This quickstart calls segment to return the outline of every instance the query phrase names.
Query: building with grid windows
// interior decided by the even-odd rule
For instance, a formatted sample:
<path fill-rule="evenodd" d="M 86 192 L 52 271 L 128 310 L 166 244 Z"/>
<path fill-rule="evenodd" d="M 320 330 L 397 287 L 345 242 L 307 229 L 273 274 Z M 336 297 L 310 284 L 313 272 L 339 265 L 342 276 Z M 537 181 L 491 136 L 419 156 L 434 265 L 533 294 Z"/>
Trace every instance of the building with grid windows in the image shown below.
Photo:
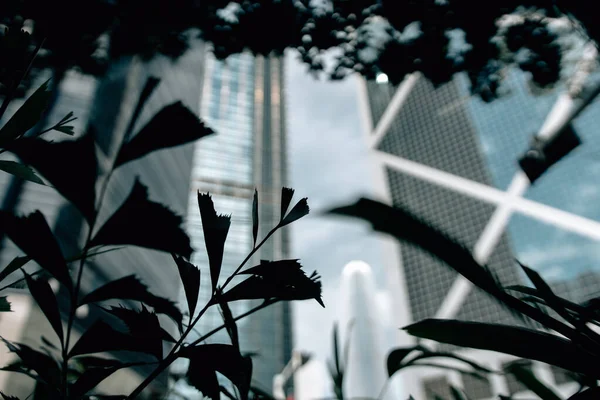
<path fill-rule="evenodd" d="M 593 126 L 600 111 L 600 104 L 593 104 L 575 121 L 574 128 L 585 143 L 548 171 L 521 196 L 518 187 L 525 187 L 519 178 L 518 158 L 527 151 L 532 135 L 539 130 L 556 100 L 558 90 L 534 96 L 530 91 L 522 74 L 510 71 L 506 80 L 507 95 L 489 104 L 470 96 L 467 78 L 460 75 L 438 89 L 418 74 L 410 75 L 401 85 L 361 81 L 361 95 L 367 140 L 375 167 L 375 178 L 383 200 L 410 210 L 450 235 L 472 250 L 475 259 L 490 266 L 505 286 L 525 280 L 514 258 L 535 269 L 555 287 L 556 292 L 576 301 L 583 301 L 600 294 L 597 282 L 599 274 L 594 268 L 598 258 L 600 215 L 595 205 L 600 199 L 600 191 L 595 184 L 600 176 L 600 165 L 592 160 L 600 143 L 594 136 Z M 386 268 L 390 276 L 399 326 L 432 317 L 485 322 L 516 323 L 515 319 L 489 298 L 440 262 L 418 248 L 389 241 Z M 406 371 L 403 379 L 405 390 L 418 399 L 450 398 L 450 385 L 463 388 L 470 399 L 491 399 L 496 394 L 513 394 L 524 390 L 513 380 L 494 375 L 488 383 L 466 376 L 429 370 Z M 568 395 L 577 385 L 563 373 L 535 363 L 532 368 L 546 383 L 561 385 L 559 389 Z M 464 350 L 464 352 L 498 369 L 512 358 L 480 351 Z M 404 336 L 401 340 L 414 344 L 414 338 Z"/>

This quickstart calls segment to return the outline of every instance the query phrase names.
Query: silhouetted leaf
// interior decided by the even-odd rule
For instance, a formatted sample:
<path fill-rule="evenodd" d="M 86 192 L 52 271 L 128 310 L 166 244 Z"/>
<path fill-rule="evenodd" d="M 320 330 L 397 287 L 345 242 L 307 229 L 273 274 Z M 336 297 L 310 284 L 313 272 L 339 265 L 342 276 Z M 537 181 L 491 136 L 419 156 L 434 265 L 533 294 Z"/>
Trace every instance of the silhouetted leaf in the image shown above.
<path fill-rule="evenodd" d="M 0 281 L 4 280 L 5 278 L 22 267 L 28 262 L 32 259 L 31 258 L 27 256 L 17 256 L 1 271 L 0 272 Z"/>
<path fill-rule="evenodd" d="M 280 223 L 280 226 L 284 226 L 289 224 L 309 214 L 310 209 L 308 205 L 307 198 L 302 198 L 283 219 Z"/>
<path fill-rule="evenodd" d="M 144 87 L 141 92 L 125 132 L 124 138 L 125 142 L 129 140 L 138 119 L 147 101 L 156 88 L 160 82 L 160 78 L 149 76 L 146 81 Z"/>
<path fill-rule="evenodd" d="M 63 332 L 62 319 L 60 314 L 59 307 L 56 297 L 47 281 L 39 279 L 34 279 L 24 271 L 24 275 L 30 292 L 32 296 L 35 300 L 46 318 L 59 338 L 61 345 L 64 337 Z"/>
<path fill-rule="evenodd" d="M 110 309 L 104 308 L 104 310 L 115 316 L 125 323 L 128 329 L 128 333 L 138 341 L 145 342 L 144 347 L 151 350 L 153 355 L 159 360 L 162 360 L 163 342 L 163 332 L 156 314 L 149 311 L 143 305 L 140 311 L 133 310 L 122 307 L 111 307 Z"/>
<path fill-rule="evenodd" d="M 8 173 L 21 179 L 27 180 L 38 184 L 45 185 L 42 179 L 37 176 L 32 168 L 27 165 L 12 161 L 0 160 L 0 170 L 4 171 Z"/>
<path fill-rule="evenodd" d="M 48 339 L 44 336 L 42 334 L 41 339 L 42 343 L 43 343 L 47 346 L 53 349 L 59 350 L 58 349 L 56 345 L 55 345 Z"/>
<path fill-rule="evenodd" d="M 339 334 L 338 327 L 337 323 L 334 323 L 333 328 L 332 338 L 333 348 L 333 354 L 334 358 L 333 359 L 336 372 L 337 375 L 343 375 L 343 369 L 342 362 L 339 356 Z"/>
<path fill-rule="evenodd" d="M 16 217 L 9 213 L 0 210 L 0 229 L 4 229 L 9 238 L 24 252 L 59 281 L 64 284 L 70 289 L 72 288 L 72 283 L 68 268 L 58 244 L 50 228 L 41 212 L 37 211 L 25 217 Z"/>
<path fill-rule="evenodd" d="M 513 355 L 522 358 L 535 360 L 558 366 L 568 370 L 600 376 L 600 369 L 589 354 L 573 343 L 556 335 L 525 328 L 496 324 L 491 324 L 450 320 L 427 319 L 404 328 L 411 335 L 453 345 L 494 351 Z"/>
<path fill-rule="evenodd" d="M 457 354 L 449 352 L 440 352 L 430 351 L 424 348 L 425 347 L 417 346 L 421 348 L 422 353 L 405 362 L 406 366 L 413 364 L 417 361 L 434 358 L 453 359 L 462 362 L 470 367 L 474 370 L 487 374 L 494 372 L 488 368 L 484 367 L 473 360 L 469 359 Z"/>
<path fill-rule="evenodd" d="M 3 400 L 19 400 L 19 398 L 14 396 L 11 396 L 7 395 L 0 391 L 0 396 L 1 396 Z"/>
<path fill-rule="evenodd" d="M 189 258 L 192 252 L 188 236 L 181 227 L 182 219 L 162 204 L 150 201 L 148 197 L 148 189 L 136 179 L 132 190 L 129 196 L 114 214 L 109 218 L 95 235 L 91 242 L 90 246 L 105 245 L 121 245 L 128 244 L 177 254 Z"/>
<path fill-rule="evenodd" d="M 0 312 L 10 312 L 11 310 L 11 303 L 7 300 L 7 296 L 1 296 L 0 299 Z"/>
<path fill-rule="evenodd" d="M 104 321 L 98 320 L 85 331 L 69 352 L 69 357 L 73 357 L 78 355 L 118 351 L 125 351 L 140 352 L 155 355 L 155 348 L 147 342 L 138 339 L 129 334 L 117 331 Z"/>
<path fill-rule="evenodd" d="M 0 146 L 4 146 L 13 140 L 24 135 L 27 131 L 35 126 L 40 120 L 47 107 L 51 97 L 51 93 L 48 89 L 49 79 L 37 89 L 23 104 L 0 130 Z"/>
<path fill-rule="evenodd" d="M 139 301 L 149 306 L 153 307 L 155 312 L 169 316 L 173 321 L 177 323 L 180 333 L 183 329 L 182 324 L 183 317 L 181 312 L 173 302 L 169 300 L 155 295 L 149 292 L 146 286 L 142 283 L 134 275 L 130 275 L 123 278 L 112 281 L 84 296 L 81 301 L 81 305 L 114 299 L 118 299 Z"/>
<path fill-rule="evenodd" d="M 239 339 L 237 325 L 232 314 L 231 310 L 226 302 L 221 302 L 219 305 L 221 312 L 222 318 L 223 318 L 226 330 L 231 340 L 233 346 L 240 352 Z"/>
<path fill-rule="evenodd" d="M 259 223 L 258 200 L 258 192 L 255 188 L 255 190 L 253 198 L 252 215 L 253 225 L 253 246 L 256 246 L 257 239 L 258 235 Z"/>
<path fill-rule="evenodd" d="M 114 373 L 121 369 L 139 365 L 143 365 L 147 363 L 123 363 L 117 360 L 113 360 L 105 359 L 105 365 L 88 366 L 74 383 L 70 386 L 70 395 L 76 398 L 84 395 L 95 387 L 105 379 Z"/>
<path fill-rule="evenodd" d="M 298 260 L 282 260 L 273 262 L 262 260 L 260 265 L 248 269 L 242 272 L 242 274 L 252 274 L 251 277 L 243 281 L 222 295 L 221 298 L 224 301 L 230 301 L 248 299 L 263 299 L 296 300 L 315 299 L 320 305 L 324 307 L 321 297 L 321 284 L 319 275 L 315 272 L 308 277 L 302 269 Z"/>
<path fill-rule="evenodd" d="M 282 188 L 281 199 L 281 207 L 280 222 L 283 221 L 288 209 L 294 194 L 294 189 L 285 187 Z"/>
<path fill-rule="evenodd" d="M 77 207 L 88 221 L 92 221 L 95 216 L 95 187 L 97 176 L 97 164 L 93 134 L 88 133 L 83 136 L 74 140 L 69 140 L 53 143 L 37 138 L 22 138 L 10 144 L 7 149 L 15 154 L 25 163 L 33 167 L 68 200 Z"/>
<path fill-rule="evenodd" d="M 190 320 L 195 312 L 201 281 L 201 275 L 200 271 L 197 267 L 174 254 L 173 257 L 177 265 L 180 277 L 182 282 L 188 305 L 188 309 L 190 314 Z"/>
<path fill-rule="evenodd" d="M 160 111 L 128 142 L 123 146 L 117 157 L 116 162 L 117 167 L 157 150 L 176 146 L 191 142 L 213 133 L 212 129 L 208 128 L 199 118 L 179 101 L 165 107 Z"/>
<path fill-rule="evenodd" d="M 53 387 L 59 387 L 60 383 L 60 372 L 58 363 L 53 358 L 26 345 L 18 343 L 12 343 L 3 338 L 0 337 L 10 351 L 14 353 L 20 358 L 22 367 L 26 370 L 32 370 L 36 372 L 40 380 Z"/>
<path fill-rule="evenodd" d="M 466 396 L 464 395 L 462 391 L 461 391 L 457 388 L 451 385 L 450 387 L 451 393 L 453 397 L 454 400 L 468 400 Z"/>
<path fill-rule="evenodd" d="M 567 399 L 569 400 L 595 400 L 599 398 L 600 394 L 600 387 L 594 387 L 575 394 L 572 396 Z"/>
<path fill-rule="evenodd" d="M 412 346 L 414 347 L 402 348 L 395 349 L 390 352 L 387 358 L 387 366 L 388 376 L 391 377 L 392 375 L 403 367 L 402 363 L 407 356 L 414 351 L 419 350 L 420 346 Z"/>
<path fill-rule="evenodd" d="M 224 215 L 218 215 L 215 210 L 213 202 L 209 194 L 202 194 L 198 191 L 198 202 L 202 223 L 206 248 L 208 254 L 211 276 L 212 288 L 214 293 L 218 283 L 223 257 L 224 247 L 231 221 L 231 217 Z"/>
<path fill-rule="evenodd" d="M 188 347 L 181 350 L 181 356 L 190 359 L 190 364 L 188 372 L 188 380 L 192 386 L 203 392 L 204 395 L 210 397 L 214 400 L 217 400 L 219 395 L 219 386 L 215 375 L 215 379 L 212 378 L 215 372 L 219 372 L 229 379 L 238 389 L 241 396 L 242 400 L 247 400 L 252 374 L 252 361 L 250 357 L 242 356 L 234 346 L 222 344 L 210 344 L 193 347 Z"/>
<path fill-rule="evenodd" d="M 530 369 L 524 367 L 518 363 L 511 363 L 506 369 L 507 372 L 511 374 L 529 390 L 538 396 L 542 400 L 563 400 L 553 390 L 540 381 Z"/>

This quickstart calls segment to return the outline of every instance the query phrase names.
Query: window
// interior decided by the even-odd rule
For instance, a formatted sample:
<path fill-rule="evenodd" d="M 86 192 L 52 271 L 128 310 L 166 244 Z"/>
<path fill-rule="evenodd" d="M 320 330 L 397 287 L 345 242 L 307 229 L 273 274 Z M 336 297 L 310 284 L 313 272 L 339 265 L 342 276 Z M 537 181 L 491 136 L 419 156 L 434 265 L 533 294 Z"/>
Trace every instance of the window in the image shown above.
<path fill-rule="evenodd" d="M 450 388 L 450 386 L 445 376 L 439 376 L 433 378 L 425 379 L 423 382 L 426 400 L 435 400 L 448 399 L 452 398 L 452 394 Z"/>
<path fill-rule="evenodd" d="M 473 400 L 477 400 L 491 398 L 493 397 L 492 387 L 488 379 L 484 376 L 479 377 L 468 374 L 463 374 L 462 378 L 464 391 L 469 399 Z"/>

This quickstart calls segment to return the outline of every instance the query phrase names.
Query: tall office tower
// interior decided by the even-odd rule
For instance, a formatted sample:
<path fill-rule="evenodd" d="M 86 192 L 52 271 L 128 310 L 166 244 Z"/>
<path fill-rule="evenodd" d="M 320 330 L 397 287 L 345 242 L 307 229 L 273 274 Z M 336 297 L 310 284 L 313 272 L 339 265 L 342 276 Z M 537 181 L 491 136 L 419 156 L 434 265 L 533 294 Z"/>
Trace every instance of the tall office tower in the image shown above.
<path fill-rule="evenodd" d="M 209 270 L 197 200 L 197 191 L 211 193 L 217 212 L 232 215 L 232 222 L 226 244 L 221 274 L 221 283 L 233 272 L 252 249 L 252 199 L 254 188 L 258 188 L 260 221 L 259 242 L 279 220 L 281 187 L 286 183 L 286 155 L 283 60 L 275 57 L 257 57 L 247 54 L 233 56 L 221 63 L 207 53 L 206 71 L 200 115 L 217 134 L 197 142 L 192 173 L 192 187 L 189 200 L 188 227 L 195 251 L 191 260 L 203 271 Z M 281 302 L 238 322 L 242 350 L 254 354 L 253 384 L 270 393 L 274 375 L 280 372 L 290 359 L 292 347 L 290 306 Z M 288 239 L 284 230 L 270 239 L 249 263 L 258 263 L 260 259 L 274 260 L 284 258 L 288 253 Z M 204 334 L 223 322 L 218 309 L 212 307 L 201 320 L 197 329 Z M 260 302 L 241 301 L 230 304 L 233 314 L 239 315 Z M 199 305 L 209 300 L 211 290 L 208 279 L 204 279 L 199 298 Z M 212 338 L 212 342 L 230 343 L 224 329 Z M 186 391 L 189 396 L 193 396 L 193 391 Z"/>
<path fill-rule="evenodd" d="M 113 64 L 105 77 L 99 81 L 71 72 L 62 84 L 57 105 L 49 121 L 56 121 L 72 110 L 78 119 L 75 123 L 76 135 L 80 135 L 89 124 L 96 129 L 97 152 L 100 172 L 106 170 L 123 136 L 139 95 L 148 77 L 153 76 L 160 78 L 161 82 L 149 99 L 139 118 L 134 133 L 150 120 L 152 116 L 164 106 L 180 100 L 190 109 L 197 112 L 200 103 L 204 50 L 200 43 L 194 43 L 191 50 L 175 63 L 161 56 L 145 64 L 136 59 L 123 59 Z M 129 194 L 136 176 L 148 187 L 150 199 L 166 205 L 182 217 L 186 214 L 194 145 L 189 144 L 180 147 L 155 152 L 134 163 L 129 163 L 116 171 L 107 190 L 100 221 L 117 208 Z M 135 274 L 156 294 L 177 300 L 180 288 L 179 278 L 169 254 L 132 247 L 94 257 L 86 266 L 82 282 L 82 292 L 87 292 L 111 280 Z M 27 182 L 15 202 L 15 211 L 22 215 L 40 208 L 54 231 L 67 257 L 75 255 L 81 242 L 76 236 L 85 233 L 79 213 L 51 188 Z M 19 299 L 23 304 L 18 305 L 27 316 L 16 327 L 8 317 L 0 319 L 0 330 L 9 329 L 13 336 L 7 338 L 28 344 L 39 343 L 41 335 L 52 338 L 48 325 L 28 296 L 9 295 L 9 299 Z M 105 382 L 103 389 L 112 394 L 127 393 L 135 387 L 147 370 L 124 370 L 123 374 Z M 32 382 L 14 375 L 4 379 L 6 393 L 25 397 L 30 394 Z M 74 325 L 76 329 L 86 326 L 103 314 L 96 306 L 82 312 Z M 3 266 L 20 252 L 6 240 L 1 256 Z M 6 197 L 7 176 L 0 174 L 3 181 L 0 193 Z M 66 135 L 51 134 L 47 139 L 63 140 Z M 65 297 L 59 296 L 60 301 L 66 301 Z"/>
<path fill-rule="evenodd" d="M 597 248 L 598 210 L 590 206 L 600 195 L 595 183 L 600 172 L 599 165 L 585 158 L 586 146 L 595 147 L 590 127 L 599 106 L 592 106 L 574 126 L 586 143 L 550 170 L 522 197 L 516 195 L 509 184 L 518 167 L 517 160 L 527 149 L 532 135 L 540 129 L 556 98 L 556 91 L 535 97 L 529 92 L 523 74 L 510 71 L 506 83 L 507 95 L 489 105 L 469 96 L 467 80 L 463 75 L 436 89 L 424 78 L 412 74 L 397 88 L 384 82 L 362 82 L 362 95 L 368 142 L 377 170 L 377 178 L 382 197 L 391 203 L 407 208 L 450 235 L 472 250 L 476 259 L 485 260 L 489 254 L 487 263 L 505 285 L 523 281 L 523 276 L 513 261 L 514 256 L 537 270 L 548 279 L 566 279 L 592 266 L 597 253 L 591 248 Z M 396 277 L 396 303 L 404 312 L 398 322 L 403 325 L 430 317 L 506 323 L 516 323 L 515 319 L 479 290 L 472 288 L 440 262 L 418 248 L 403 244 L 397 248 L 389 248 L 395 260 L 389 268 Z M 436 394 L 450 397 L 449 383 L 464 387 L 470 399 L 490 399 L 493 393 L 509 394 L 524 390 L 512 380 L 506 381 L 497 377 L 485 382 L 432 370 L 408 372 L 405 387 L 417 398 L 433 399 Z M 477 351 L 464 351 L 491 366 L 498 367 L 511 358 Z M 508 221 L 508 228 L 496 244 L 488 233 Z M 536 364 L 542 379 L 557 383 L 548 370 Z M 574 388 L 572 384 L 561 387 L 567 393 Z"/>

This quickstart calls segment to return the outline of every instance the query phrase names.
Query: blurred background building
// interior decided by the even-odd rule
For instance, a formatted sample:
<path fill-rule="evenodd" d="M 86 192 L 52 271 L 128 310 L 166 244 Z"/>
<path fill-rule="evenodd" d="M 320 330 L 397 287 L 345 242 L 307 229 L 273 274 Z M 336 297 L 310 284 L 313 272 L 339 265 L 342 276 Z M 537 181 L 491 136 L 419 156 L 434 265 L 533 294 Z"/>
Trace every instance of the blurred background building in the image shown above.
<path fill-rule="evenodd" d="M 539 130 L 556 100 L 559 90 L 534 95 L 530 91 L 522 74 L 510 72 L 505 83 L 506 95 L 490 105 L 470 96 L 466 77 L 458 75 L 449 83 L 437 88 L 418 75 L 409 76 L 400 86 L 391 86 L 383 76 L 376 82 L 362 82 L 362 98 L 368 143 L 377 171 L 379 194 L 384 200 L 412 211 L 473 250 L 476 259 L 485 260 L 505 285 L 526 282 L 514 258 L 535 269 L 556 288 L 558 293 L 579 302 L 600 294 L 597 275 L 593 270 L 598 248 L 596 231 L 600 217 L 595 206 L 600 198 L 600 192 L 594 185 L 600 176 L 600 166 L 593 162 L 599 144 L 593 127 L 599 104 L 591 105 L 574 124 L 575 131 L 582 137 L 584 144 L 543 175 L 521 199 L 509 197 L 511 179 L 519 168 L 518 160 L 528 148 L 533 134 Z M 396 303 L 405 312 L 398 320 L 399 327 L 430 317 L 490 322 L 515 323 L 515 319 L 479 290 L 460 284 L 456 274 L 436 259 L 407 243 L 389 247 L 390 265 Z M 404 389 L 416 398 L 433 399 L 437 396 L 450 399 L 450 384 L 463 388 L 470 399 L 487 399 L 499 394 L 511 395 L 524 390 L 515 380 L 496 377 L 487 382 L 456 374 L 427 369 L 403 372 Z M 562 372 L 534 365 L 541 379 L 550 384 L 565 384 L 560 388 L 567 393 L 577 386 Z M 493 214 L 499 210 L 502 219 L 508 219 L 508 227 L 497 243 L 492 243 L 483 233 Z M 489 353 L 465 350 L 479 360 L 497 369 L 511 358 Z M 517 207 L 513 216 L 504 203 L 520 202 L 525 205 Z M 407 344 L 415 340 L 406 336 L 401 338 Z"/>

